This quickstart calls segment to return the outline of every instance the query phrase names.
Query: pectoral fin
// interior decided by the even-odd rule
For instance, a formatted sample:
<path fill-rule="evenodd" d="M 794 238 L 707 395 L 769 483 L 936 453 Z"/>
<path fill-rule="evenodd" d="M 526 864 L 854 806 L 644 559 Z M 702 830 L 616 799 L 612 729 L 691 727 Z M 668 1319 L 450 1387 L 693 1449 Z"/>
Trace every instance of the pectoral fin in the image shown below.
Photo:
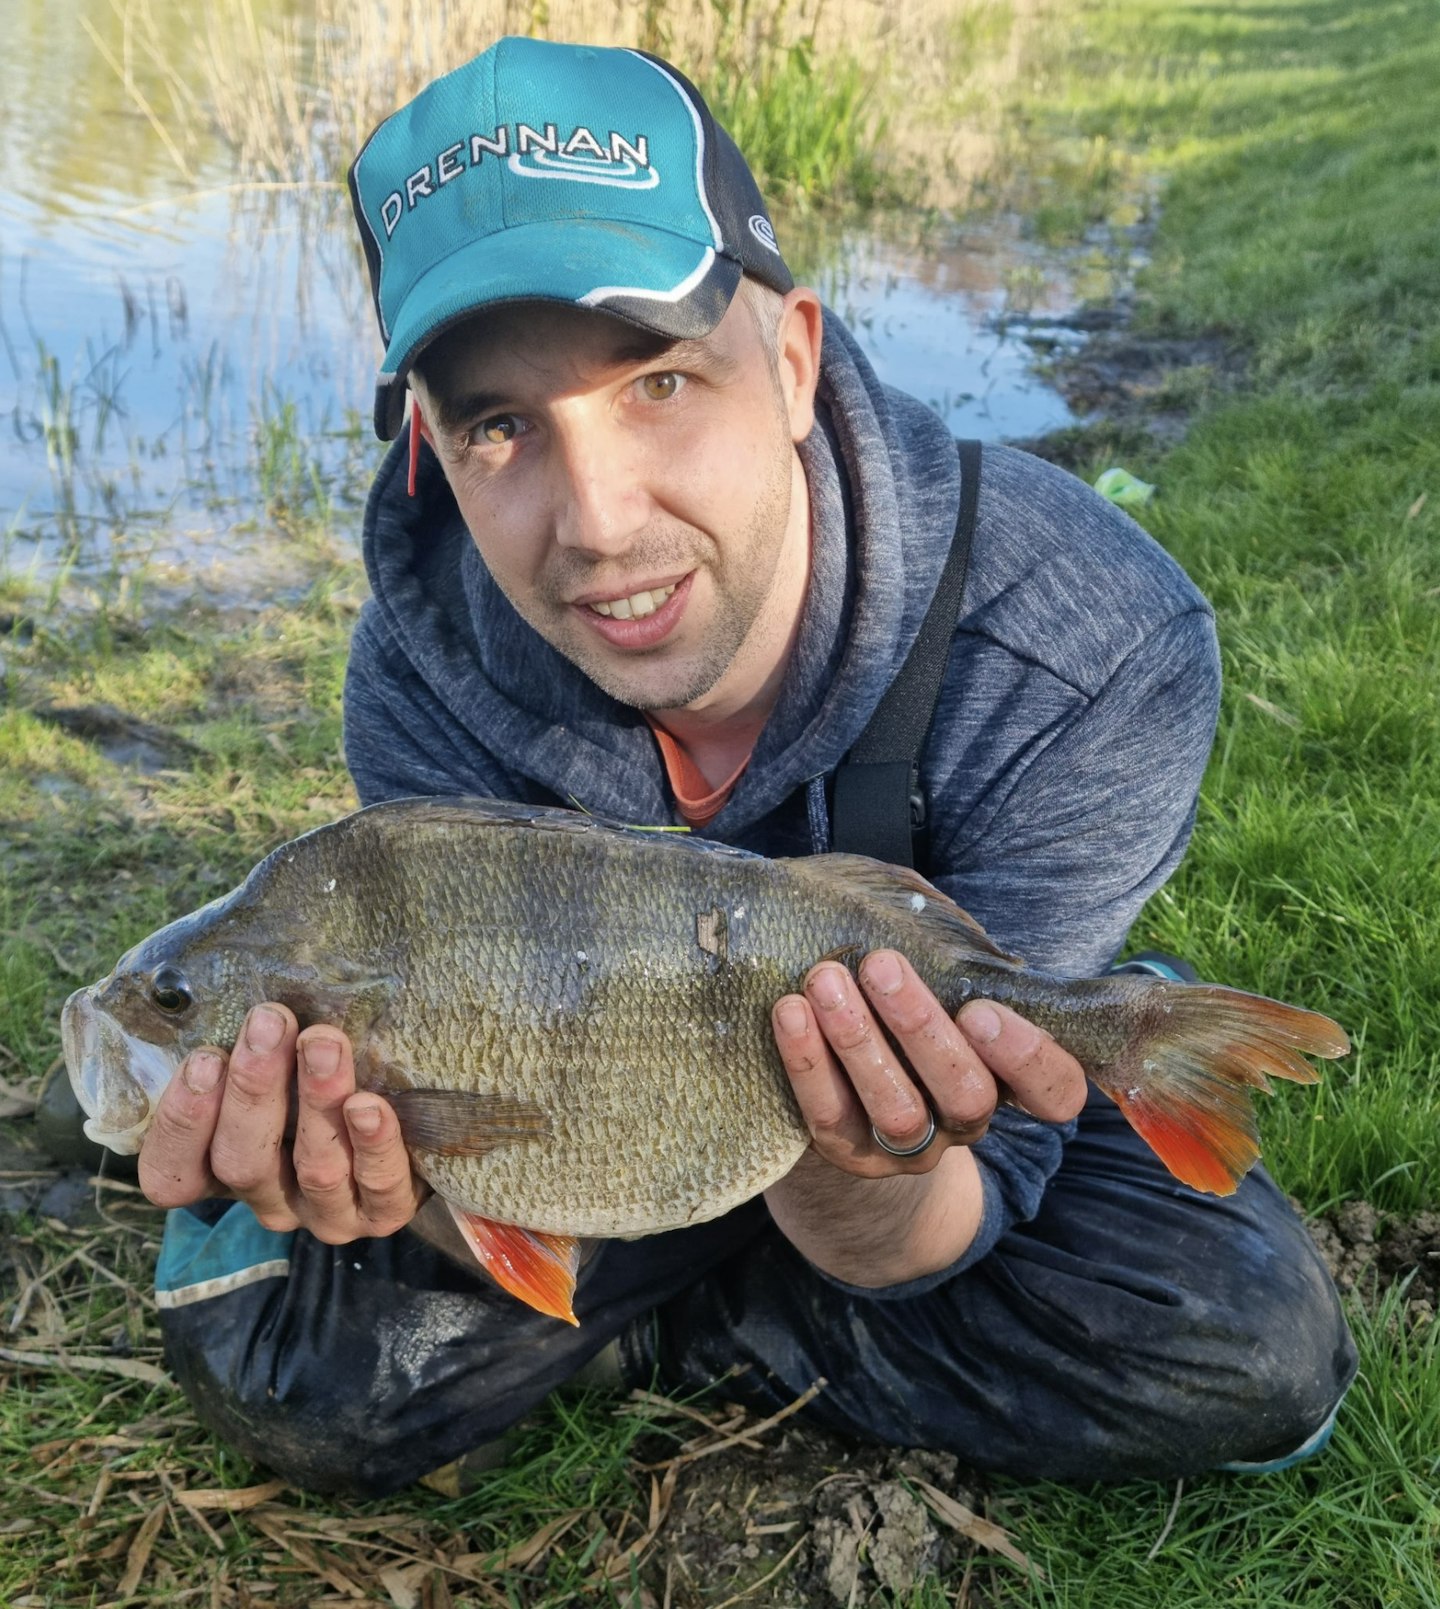
<path fill-rule="evenodd" d="M 503 1288 L 538 1311 L 578 1326 L 572 1305 L 580 1259 L 580 1242 L 574 1237 L 547 1234 L 487 1219 L 447 1202 L 459 1230 L 483 1267 Z"/>
<path fill-rule="evenodd" d="M 547 1112 L 533 1102 L 515 1097 L 432 1088 L 391 1090 L 380 1089 L 397 1113 L 404 1141 L 409 1146 L 448 1156 L 483 1156 L 501 1146 L 549 1136 L 552 1130 Z"/>

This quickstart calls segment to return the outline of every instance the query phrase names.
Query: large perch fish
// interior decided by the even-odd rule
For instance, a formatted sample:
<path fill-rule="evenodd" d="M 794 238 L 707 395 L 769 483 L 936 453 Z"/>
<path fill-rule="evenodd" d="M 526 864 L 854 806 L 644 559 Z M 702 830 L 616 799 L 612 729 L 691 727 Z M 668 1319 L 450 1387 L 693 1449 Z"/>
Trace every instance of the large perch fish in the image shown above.
<path fill-rule="evenodd" d="M 810 1140 L 771 1036 L 770 1009 L 821 958 L 891 947 L 904 953 L 951 1013 L 978 995 L 1009 1003 L 1072 1053 L 1178 1178 L 1200 1190 L 1229 1194 L 1259 1155 L 1249 1088 L 1268 1088 L 1267 1074 L 1306 1083 L 1317 1077 L 1299 1053 L 1336 1058 L 1350 1048 L 1343 1030 L 1322 1015 L 1227 988 L 1126 976 L 1070 981 L 1031 972 L 997 948 L 960 908 L 916 874 L 852 855 L 771 860 L 696 839 L 615 827 L 572 812 L 477 799 L 405 799 L 368 808 L 275 849 L 235 891 L 155 933 L 127 953 L 108 978 L 70 996 L 62 1022 L 66 1058 L 91 1138 L 123 1154 L 138 1150 L 159 1093 L 196 1045 L 233 1046 L 249 1008 L 265 999 L 287 1003 L 302 1025 L 331 1022 L 352 1038 L 359 1084 L 392 1102 L 415 1168 L 447 1202 L 477 1255 L 508 1290 L 570 1321 L 577 1237 L 643 1235 L 714 1218 L 765 1189 L 792 1169 Z"/>

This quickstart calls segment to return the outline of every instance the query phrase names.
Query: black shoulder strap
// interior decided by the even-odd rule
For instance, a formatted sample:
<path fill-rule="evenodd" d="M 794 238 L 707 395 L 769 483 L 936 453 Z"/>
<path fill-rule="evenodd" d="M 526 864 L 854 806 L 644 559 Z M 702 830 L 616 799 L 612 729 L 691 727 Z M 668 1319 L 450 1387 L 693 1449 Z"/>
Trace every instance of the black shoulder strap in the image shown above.
<path fill-rule="evenodd" d="M 925 808 L 918 778 L 918 759 L 932 720 L 960 611 L 977 513 L 981 466 L 981 444 L 977 441 L 958 442 L 961 470 L 961 498 L 955 533 L 944 570 L 910 653 L 863 731 L 835 773 L 831 817 L 831 846 L 834 851 L 866 854 L 897 865 L 914 866 L 914 836 L 924 829 Z"/>

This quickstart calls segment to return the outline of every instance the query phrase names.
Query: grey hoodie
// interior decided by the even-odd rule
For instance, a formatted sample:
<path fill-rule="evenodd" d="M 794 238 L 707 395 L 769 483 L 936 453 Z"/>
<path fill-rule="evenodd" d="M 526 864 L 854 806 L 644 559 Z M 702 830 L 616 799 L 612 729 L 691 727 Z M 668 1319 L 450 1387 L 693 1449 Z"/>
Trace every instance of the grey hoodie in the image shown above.
<path fill-rule="evenodd" d="M 1188 839 L 1218 710 L 1219 670 L 1211 613 L 1187 577 L 1143 530 L 1070 475 L 1019 451 L 988 445 L 965 601 L 920 772 L 930 809 L 930 877 L 1033 967 L 1075 976 L 1097 973 L 1113 959 L 1142 904 L 1173 872 Z M 345 691 L 345 751 L 362 803 L 411 794 L 463 793 L 566 804 L 634 824 L 679 823 L 658 748 L 644 717 L 610 699 L 522 622 L 486 572 L 433 458 L 425 457 L 415 499 L 406 495 L 403 436 L 381 467 L 367 507 L 364 550 L 373 592 L 355 632 Z M 827 847 L 819 786 L 855 741 L 912 645 L 949 550 L 959 501 L 959 461 L 947 429 L 928 407 L 880 382 L 841 323 L 827 314 L 815 429 L 800 449 L 812 510 L 812 578 L 793 662 L 747 769 L 705 836 L 769 854 L 807 854 Z M 933 1283 L 982 1257 L 1011 1224 L 1033 1216 L 1073 1125 L 1048 1126 L 1004 1107 L 976 1149 L 986 1196 L 981 1232 L 960 1264 L 919 1284 Z"/>

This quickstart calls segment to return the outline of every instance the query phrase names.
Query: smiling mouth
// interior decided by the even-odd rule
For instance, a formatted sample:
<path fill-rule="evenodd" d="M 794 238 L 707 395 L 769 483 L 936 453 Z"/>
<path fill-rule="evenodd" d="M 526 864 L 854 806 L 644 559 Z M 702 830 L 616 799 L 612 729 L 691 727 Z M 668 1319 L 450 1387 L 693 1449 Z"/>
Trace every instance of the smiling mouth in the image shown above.
<path fill-rule="evenodd" d="M 606 601 L 591 602 L 585 606 L 604 617 L 624 620 L 644 618 L 654 613 L 672 596 L 676 589 L 677 583 L 663 587 L 639 592 L 629 596 Z"/>

